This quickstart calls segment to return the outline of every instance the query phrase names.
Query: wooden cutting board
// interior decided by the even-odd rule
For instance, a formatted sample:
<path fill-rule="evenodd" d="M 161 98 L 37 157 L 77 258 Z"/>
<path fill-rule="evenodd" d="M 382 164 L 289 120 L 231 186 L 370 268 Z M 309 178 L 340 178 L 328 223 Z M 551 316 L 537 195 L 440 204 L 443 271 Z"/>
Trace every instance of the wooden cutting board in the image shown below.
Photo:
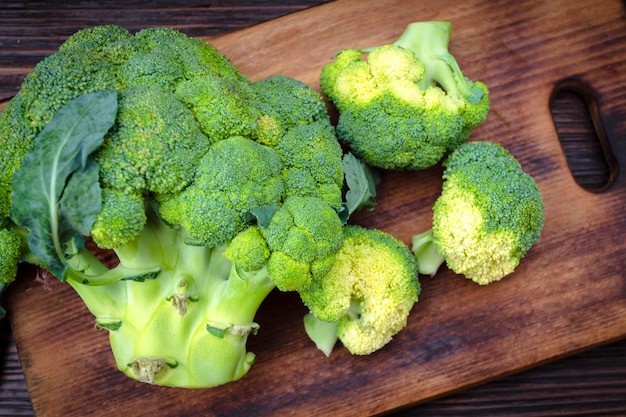
<path fill-rule="evenodd" d="M 626 31 L 624 5 L 619 0 L 516 1 L 458 1 L 341 0 L 210 40 L 254 80 L 281 72 L 317 87 L 320 68 L 341 48 L 380 45 L 394 40 L 412 20 L 451 20 L 454 30 L 450 48 L 469 77 L 483 81 L 491 88 L 492 110 L 485 124 L 476 130 L 471 138 L 503 143 L 538 181 L 547 208 L 544 234 L 512 277 L 483 288 L 444 270 L 436 278 L 423 278 L 421 300 L 414 308 L 407 328 L 383 350 L 365 357 L 353 357 L 340 347 L 327 359 L 308 341 L 301 324 L 304 309 L 295 294 L 272 293 L 259 312 L 260 333 L 248 342 L 258 361 L 241 381 L 212 389 L 186 390 L 150 386 L 130 380 L 115 370 L 105 333 L 93 330 L 93 319 L 69 286 L 56 282 L 40 283 L 27 267 L 8 294 L 9 312 L 36 414 L 40 416 L 110 416 L 120 412 L 134 416 L 322 416 L 355 416 L 378 414 L 443 395 L 626 335 L 625 178 L 622 170 L 614 170 L 614 180 L 605 191 L 593 193 L 579 187 L 572 177 L 556 133 L 548 102 L 557 84 L 565 78 L 586 85 L 601 116 L 611 152 L 619 166 L 626 167 Z M 441 187 L 440 167 L 417 173 L 383 173 L 377 210 L 354 218 L 361 224 L 390 231 L 409 244 L 412 235 L 430 228 L 431 207 Z"/>

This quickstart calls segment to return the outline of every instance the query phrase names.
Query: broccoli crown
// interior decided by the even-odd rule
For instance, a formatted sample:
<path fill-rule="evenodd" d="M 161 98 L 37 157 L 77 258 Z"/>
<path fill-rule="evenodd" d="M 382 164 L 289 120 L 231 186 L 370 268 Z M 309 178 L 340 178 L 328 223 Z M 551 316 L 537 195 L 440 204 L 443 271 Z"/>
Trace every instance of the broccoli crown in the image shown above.
<path fill-rule="evenodd" d="M 335 262 L 335 255 L 341 246 L 343 241 L 342 223 L 336 211 L 318 197 L 293 196 L 287 198 L 282 206 L 276 211 L 267 225 L 261 228 L 262 233 L 266 240 L 271 253 L 267 265 L 269 275 L 281 291 L 299 291 L 309 286 L 311 282 L 327 273 Z"/>
<path fill-rule="evenodd" d="M 300 292 L 301 298 L 314 316 L 323 321 L 330 322 L 337 322 L 337 336 L 352 354 L 369 354 L 383 347 L 401 330 L 406 326 L 408 314 L 417 300 L 420 292 L 417 261 L 407 246 L 401 241 L 389 234 L 376 229 L 366 229 L 360 226 L 350 225 L 344 227 L 344 242 L 336 257 L 336 261 L 329 273 L 313 281 L 307 289 Z"/>
<path fill-rule="evenodd" d="M 103 211 L 94 225 L 94 237 L 97 244 L 108 248 L 118 246 L 133 239 L 145 223 L 144 206 L 138 202 L 147 196 L 162 202 L 164 215 L 173 224 L 193 228 L 189 237 L 210 244 L 224 243 L 242 230 L 249 221 L 249 209 L 256 204 L 281 203 L 289 195 L 318 196 L 337 209 L 340 205 L 343 176 L 341 165 L 341 149 L 331 125 L 322 96 L 306 84 L 286 76 L 275 76 L 253 83 L 243 76 L 231 61 L 209 44 L 169 28 L 147 28 L 132 34 L 120 26 L 104 25 L 81 30 L 69 37 L 56 52 L 40 62 L 26 78 L 18 94 L 0 116 L 0 142 L 6 150 L 0 159 L 0 216 L 7 219 L 11 206 L 10 179 L 38 133 L 61 107 L 77 96 L 101 90 L 119 90 L 119 108 L 116 121 L 94 158 L 99 165 L 101 185 L 105 191 L 103 195 Z M 256 155 L 270 160 L 253 162 L 245 151 L 250 145 L 234 153 L 245 158 L 223 169 L 226 160 L 216 162 L 215 168 L 200 168 L 204 162 L 224 152 L 217 143 L 233 137 L 255 141 L 267 147 Z M 199 218 L 205 212 L 217 213 L 222 225 L 210 231 L 197 225 L 210 222 Z M 264 190 L 251 202 L 241 198 L 253 182 Z M 186 217 L 173 214 L 174 207 L 180 207 L 196 217 L 181 224 L 174 220 Z M 214 207 L 202 200 L 207 195 L 220 197 L 213 200 Z M 232 166 L 248 166 L 243 172 L 235 173 Z M 238 197 L 235 190 L 238 179 L 243 181 Z M 190 208 L 191 201 L 198 201 L 199 207 Z M 247 175 L 260 175 L 259 179 L 243 177 Z M 226 233 L 217 239 L 218 229 Z M 211 181 L 205 178 L 219 172 Z"/>
<path fill-rule="evenodd" d="M 37 135 L 60 108 L 74 98 L 87 93 L 111 89 L 123 91 L 132 86 L 155 86 L 173 92 L 179 82 L 201 75 L 220 76 L 238 79 L 244 79 L 235 66 L 212 46 L 198 39 L 188 37 L 180 32 L 166 28 L 152 28 L 144 29 L 133 35 L 123 28 L 115 25 L 103 25 L 81 30 L 72 35 L 60 46 L 58 51 L 42 60 L 25 79 L 18 94 L 12 99 L 0 116 L 0 144 L 3 150 L 0 160 L 0 184 L 8 185 L 0 188 L 2 205 L 10 204 L 10 179 Z M 172 125 L 175 119 L 166 119 L 166 125 Z M 147 112 L 143 116 L 147 121 L 152 112 Z M 177 128 L 164 126 L 162 132 L 166 130 Z M 160 109 L 168 106 L 166 99 Z M 177 181 L 174 174 L 171 181 Z M 150 101 L 151 97 L 146 97 L 146 102 Z"/>
<path fill-rule="evenodd" d="M 442 191 L 433 208 L 433 241 L 444 258 L 449 268 L 483 285 L 496 281 L 513 272 L 527 252 L 540 236 L 544 220 L 544 208 L 539 188 L 533 178 L 522 170 L 520 163 L 501 145 L 485 141 L 463 143 L 445 161 L 444 182 Z"/>
<path fill-rule="evenodd" d="M 435 164 L 469 137 L 472 129 L 484 121 L 490 106 L 488 89 L 483 83 L 471 81 L 463 75 L 456 60 L 447 50 L 451 29 L 449 22 L 421 22 L 410 24 L 400 38 L 394 43 L 364 50 L 347 49 L 340 52 L 334 61 L 324 66 L 320 78 L 321 91 L 334 103 L 339 112 L 337 131 L 339 138 L 347 144 L 355 155 L 371 166 L 387 169 L 423 169 Z"/>

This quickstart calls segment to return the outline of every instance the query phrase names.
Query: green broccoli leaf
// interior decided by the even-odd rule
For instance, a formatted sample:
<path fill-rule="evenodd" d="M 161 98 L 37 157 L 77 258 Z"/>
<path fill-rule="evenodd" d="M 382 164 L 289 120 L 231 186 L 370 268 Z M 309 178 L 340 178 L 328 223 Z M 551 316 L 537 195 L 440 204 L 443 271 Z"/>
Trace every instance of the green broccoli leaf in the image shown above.
<path fill-rule="evenodd" d="M 98 166 L 90 156 L 102 143 L 105 135 L 115 122 L 117 111 L 117 91 L 107 90 L 78 97 L 60 109 L 35 139 L 31 148 L 12 178 L 12 218 L 15 223 L 29 230 L 28 243 L 31 252 L 40 259 L 54 275 L 63 280 L 67 267 L 67 254 L 64 246 L 67 241 L 89 234 L 92 225 L 101 209 L 101 193 L 98 178 Z"/>
<path fill-rule="evenodd" d="M 342 160 L 347 190 L 345 194 L 345 201 L 349 215 L 360 209 L 374 210 L 376 203 L 375 198 L 376 196 L 376 187 L 380 182 L 380 175 L 375 169 L 367 165 L 358 159 L 351 153 L 346 153 Z"/>
<path fill-rule="evenodd" d="M 251 216 L 256 220 L 259 226 L 266 228 L 274 214 L 278 210 L 278 206 L 275 204 L 270 204 L 259 207 L 252 208 L 250 211 Z"/>

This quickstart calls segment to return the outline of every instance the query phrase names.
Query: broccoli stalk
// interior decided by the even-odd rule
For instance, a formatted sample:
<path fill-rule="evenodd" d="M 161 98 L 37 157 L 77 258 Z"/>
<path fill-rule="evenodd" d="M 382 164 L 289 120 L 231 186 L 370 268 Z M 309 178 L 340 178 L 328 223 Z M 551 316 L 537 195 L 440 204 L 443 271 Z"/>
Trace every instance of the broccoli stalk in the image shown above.
<path fill-rule="evenodd" d="M 275 287 L 265 267 L 258 271 L 246 272 L 236 266 L 225 255 L 225 246 L 211 248 L 186 244 L 185 229 L 170 228 L 153 215 L 149 215 L 147 225 L 137 238 L 115 251 L 120 261 L 120 265 L 110 270 L 85 249 L 70 260 L 72 264 L 80 265 L 84 271 L 71 269 L 67 281 L 80 296 L 96 319 L 96 326 L 110 331 L 110 343 L 118 369 L 130 377 L 144 382 L 175 386 L 196 387 L 215 386 L 239 379 L 246 374 L 254 361 L 255 355 L 246 349 L 247 336 L 255 333 L 259 327 L 254 318 L 262 302 Z M 108 282 L 110 271 L 119 271 L 116 282 Z M 146 270 L 143 276 L 132 272 Z M 149 274 L 156 264 L 159 269 Z M 129 276 L 124 276 L 122 271 L 129 271 Z"/>
<path fill-rule="evenodd" d="M 485 92 L 464 75 L 456 59 L 449 51 L 448 46 L 452 31 L 451 23 L 446 21 L 429 21 L 427 22 L 417 22 L 409 24 L 403 33 L 393 44 L 411 51 L 419 61 L 425 64 L 425 72 L 418 84 L 425 90 L 430 86 L 439 85 L 452 97 L 465 100 L 470 103 L 479 103 Z"/>
<path fill-rule="evenodd" d="M 445 258 L 440 254 L 436 244 L 433 241 L 433 231 L 431 229 L 413 236 L 412 241 L 412 250 L 419 261 L 419 274 L 434 276 L 437 272 L 441 265 L 445 262 Z"/>

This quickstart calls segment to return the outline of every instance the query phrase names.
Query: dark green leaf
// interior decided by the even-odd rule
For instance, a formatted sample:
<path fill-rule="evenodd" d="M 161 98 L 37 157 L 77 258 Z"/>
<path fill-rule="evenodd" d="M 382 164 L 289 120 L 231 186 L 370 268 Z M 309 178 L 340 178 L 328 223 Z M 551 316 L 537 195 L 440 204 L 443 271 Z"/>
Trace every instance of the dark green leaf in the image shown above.
<path fill-rule="evenodd" d="M 275 213 L 278 209 L 278 206 L 275 204 L 270 204 L 268 205 L 252 208 L 249 213 L 256 219 L 257 223 L 260 227 L 267 227 L 271 219 Z"/>
<path fill-rule="evenodd" d="M 115 122 L 117 111 L 117 91 L 108 90 L 81 96 L 71 101 L 59 110 L 35 139 L 29 152 L 12 178 L 12 219 L 19 225 L 29 229 L 28 241 L 31 252 L 41 260 L 52 273 L 60 279 L 64 278 L 67 267 L 64 245 L 67 241 L 88 233 L 101 208 L 101 199 L 98 178 L 98 168 L 91 155 L 102 143 L 105 135 Z"/>
<path fill-rule="evenodd" d="M 375 196 L 376 198 L 376 186 L 380 181 L 380 177 L 378 172 L 361 161 L 349 152 L 343 158 L 343 165 L 345 181 L 347 189 L 344 200 L 347 206 L 349 215 L 361 209 L 373 210 L 376 205 Z"/>

